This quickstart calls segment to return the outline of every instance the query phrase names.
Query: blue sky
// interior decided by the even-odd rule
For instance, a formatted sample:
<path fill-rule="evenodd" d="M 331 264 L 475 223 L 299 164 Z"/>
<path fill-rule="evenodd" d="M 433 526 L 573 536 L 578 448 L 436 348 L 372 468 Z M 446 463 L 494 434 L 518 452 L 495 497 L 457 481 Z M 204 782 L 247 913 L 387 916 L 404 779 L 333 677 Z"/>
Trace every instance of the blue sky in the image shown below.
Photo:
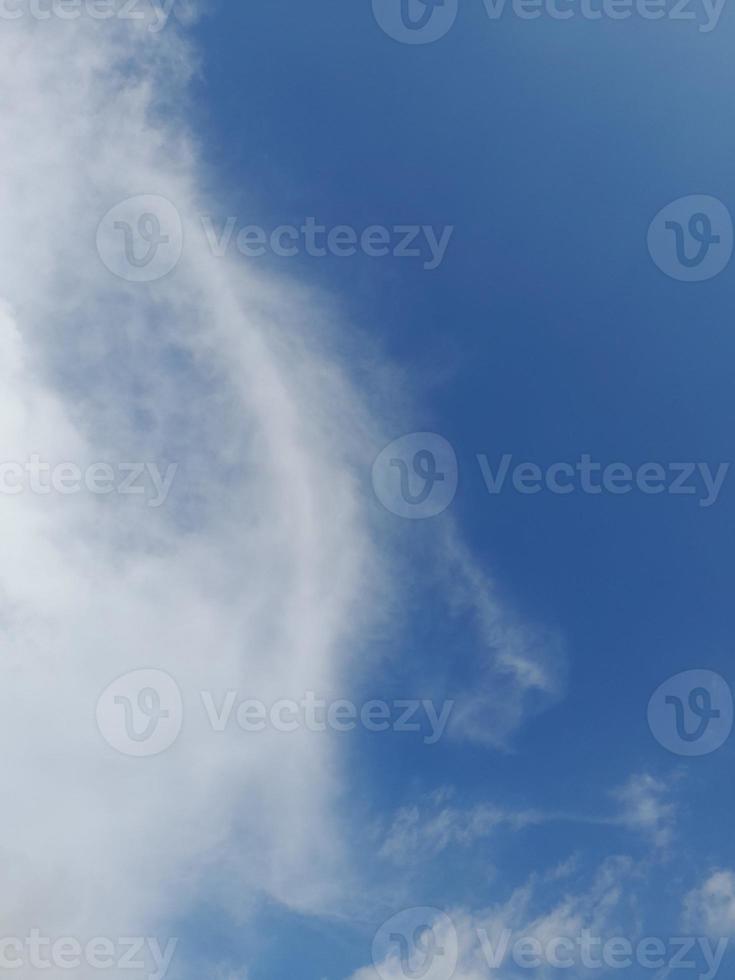
<path fill-rule="evenodd" d="M 82 467 L 140 459 L 177 467 L 162 505 L 125 497 L 4 496 L 8 556 L 0 571 L 10 670 L 0 730 L 11 749 L 3 771 L 23 803 L 4 829 L 12 881 L 32 880 L 45 860 L 51 885 L 0 907 L 16 937 L 37 926 L 55 935 L 180 936 L 170 980 L 399 980 L 410 975 L 382 943 L 384 923 L 406 910 L 431 908 L 444 951 L 418 980 L 487 980 L 624 975 L 664 980 L 678 969 L 489 968 L 478 935 L 508 926 L 516 936 L 695 937 L 714 943 L 735 938 L 732 700 L 733 388 L 735 265 L 727 262 L 735 203 L 731 11 L 662 1 L 663 19 L 570 16 L 490 17 L 484 0 L 449 0 L 431 18 L 457 13 L 450 30 L 430 43 L 402 43 L 381 27 L 381 16 L 397 18 L 401 0 L 211 1 L 183 28 L 173 16 L 160 33 L 119 22 L 5 21 L 6 86 L 30 108 L 12 112 L 0 152 L 7 178 L 6 268 L 0 279 L 7 460 L 23 461 L 32 451 Z M 297 699 L 310 690 L 335 699 L 452 703 L 452 715 L 435 740 L 422 707 L 420 731 L 217 732 L 201 705 L 235 687 L 242 697 Z M 178 693 L 158 721 L 184 713 L 167 743 L 137 760 L 110 719 L 122 699 L 134 714 L 141 670 L 164 672 Z M 421 255 L 310 255 L 298 230 L 311 219 L 326 229 L 387 229 L 392 251 L 401 228 L 415 228 Z M 673 247 L 673 225 L 720 237 L 705 247 L 724 266 L 702 282 L 689 282 Z M 244 255 L 235 243 L 243 228 L 294 230 L 295 255 Z M 600 469 L 619 463 L 629 492 L 586 492 L 576 465 L 587 456 Z M 429 517 L 397 494 L 401 461 L 416 496 L 427 458 L 441 476 L 427 491 L 439 511 Z M 676 726 L 675 703 L 684 708 L 684 733 L 703 717 L 711 748 L 696 756 Z M 136 235 L 158 255 L 178 249 L 168 266 L 129 263 Z M 660 470 L 661 494 L 640 489 L 644 467 Z M 34 690 L 41 727 L 21 709 Z M 547 481 L 554 466 L 570 490 L 555 493 Z M 58 802 L 59 818 L 41 804 L 40 785 Z M 507 459 L 507 477 L 495 493 L 487 486 Z M 693 491 L 669 493 L 678 471 Z M 519 490 L 523 463 L 537 492 Z M 685 975 L 707 976 L 701 955 Z M 718 976 L 734 968 L 729 949 Z M 405 0 L 418 16 L 426 0 Z"/>
<path fill-rule="evenodd" d="M 700 508 L 695 497 L 487 494 L 475 457 L 480 452 L 497 461 L 504 453 L 545 466 L 589 453 L 602 463 L 731 459 L 733 270 L 700 285 L 675 281 L 657 270 L 646 249 L 647 225 L 668 201 L 690 194 L 711 194 L 732 207 L 732 32 L 728 9 L 715 30 L 704 34 L 690 21 L 489 20 L 481 2 L 463 1 L 453 30 L 435 43 L 408 47 L 382 33 L 367 3 L 273 1 L 230 8 L 219 5 L 195 29 L 204 64 L 194 89 L 196 126 L 206 159 L 229 192 L 222 206 L 268 227 L 314 215 L 327 226 L 420 223 L 455 227 L 443 264 L 431 272 L 408 258 L 265 258 L 275 269 L 329 290 L 353 325 L 375 342 L 397 371 L 393 384 L 412 406 L 394 433 L 434 431 L 449 439 L 460 461 L 460 485 L 451 513 L 474 554 L 525 618 L 550 625 L 563 636 L 570 662 L 564 699 L 523 726 L 507 752 L 453 742 L 428 749 L 399 734 L 352 744 L 356 837 L 364 849 L 373 849 L 369 823 L 442 787 L 454 787 L 462 806 L 484 802 L 601 818 L 615 814 L 610 793 L 637 772 L 647 772 L 670 788 L 678 814 L 676 841 L 665 858 L 650 857 L 647 841 L 624 829 L 580 821 L 553 823 L 443 854 L 386 885 L 417 905 L 490 905 L 525 878 L 579 852 L 588 869 L 612 853 L 649 859 L 641 900 L 659 930 L 673 927 L 680 892 L 712 868 L 733 864 L 728 818 L 734 755 L 730 744 L 706 759 L 680 760 L 657 745 L 646 724 L 647 699 L 665 678 L 693 667 L 731 673 L 732 490 L 727 484 L 714 507 Z M 390 652 L 385 684 L 426 671 L 448 671 L 466 642 L 462 622 L 446 625 L 421 566 L 421 548 L 437 527 L 401 531 L 406 569 L 416 588 L 401 645 Z M 324 928 L 265 913 L 280 938 L 256 976 L 307 975 L 333 977 L 356 965 L 373 920 Z"/>

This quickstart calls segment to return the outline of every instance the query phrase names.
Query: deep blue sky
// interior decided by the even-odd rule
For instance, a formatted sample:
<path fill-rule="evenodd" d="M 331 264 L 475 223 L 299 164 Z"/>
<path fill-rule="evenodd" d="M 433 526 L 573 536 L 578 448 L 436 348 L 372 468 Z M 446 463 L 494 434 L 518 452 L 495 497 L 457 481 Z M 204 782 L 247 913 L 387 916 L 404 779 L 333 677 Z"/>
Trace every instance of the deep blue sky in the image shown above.
<path fill-rule="evenodd" d="M 460 0 L 459 18 L 448 36 L 428 46 L 403 46 L 381 33 L 366 0 L 251 0 L 219 5 L 193 31 L 204 55 L 202 75 L 194 86 L 199 136 L 221 189 L 222 213 L 271 227 L 315 216 L 326 225 L 452 224 L 455 232 L 442 267 L 426 272 L 415 259 L 257 259 L 329 289 L 355 326 L 376 340 L 405 375 L 415 406 L 407 428 L 441 432 L 456 449 L 462 479 L 453 512 L 474 551 L 523 613 L 558 628 L 567 640 L 571 671 L 566 699 L 525 726 L 511 755 L 447 743 L 428 753 L 420 744 L 370 739 L 364 744 L 360 797 L 389 813 L 416 794 L 452 783 L 465 801 L 491 800 L 544 808 L 607 813 L 611 789 L 642 768 L 667 781 L 680 769 L 686 772 L 679 863 L 656 873 L 664 883 L 733 860 L 729 820 L 735 753 L 730 745 L 704 760 L 677 760 L 653 741 L 646 724 L 647 699 L 668 676 L 693 667 L 714 669 L 732 680 L 733 488 L 728 481 L 715 507 L 700 509 L 693 497 L 486 494 L 475 454 L 548 464 L 590 454 L 600 462 L 701 461 L 714 465 L 732 459 L 735 264 L 709 282 L 686 284 L 664 276 L 647 255 L 646 234 L 651 219 L 669 201 L 690 194 L 711 194 L 735 210 L 732 15 L 727 9 L 713 32 L 701 34 L 693 22 L 488 20 L 481 0 Z M 371 926 L 325 937 L 317 926 L 272 921 L 268 912 L 263 928 L 292 929 L 293 941 L 268 950 L 266 977 L 292 976 L 291 963 L 314 962 L 306 976 L 335 978 L 368 961 Z M 581 848 L 593 856 L 635 851 L 615 827 L 548 827 L 534 830 L 491 860 L 510 883 Z M 466 855 L 441 870 L 443 894 L 429 872 L 416 886 L 415 904 L 459 900 L 478 906 L 495 900 L 480 847 L 466 867 Z M 454 653 L 423 636 L 421 654 L 433 663 Z"/>

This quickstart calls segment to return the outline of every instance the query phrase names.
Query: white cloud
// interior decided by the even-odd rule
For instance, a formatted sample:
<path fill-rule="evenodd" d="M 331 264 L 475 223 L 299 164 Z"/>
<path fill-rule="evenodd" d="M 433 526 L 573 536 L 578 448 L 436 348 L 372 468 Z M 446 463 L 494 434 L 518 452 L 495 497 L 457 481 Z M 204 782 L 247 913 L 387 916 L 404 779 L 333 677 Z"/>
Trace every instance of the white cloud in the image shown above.
<path fill-rule="evenodd" d="M 0 37 L 0 80 L 8 102 L 0 138 L 2 181 L 0 365 L 3 458 L 24 460 L 34 451 L 51 460 L 175 460 L 181 469 L 167 506 L 155 512 L 135 498 L 4 496 L 1 501 L 0 605 L 5 668 L 0 697 L 0 773 L 15 802 L 1 816 L 4 881 L 0 909 L 4 935 L 24 937 L 35 926 L 46 935 L 119 936 L 165 932 L 176 915 L 216 892 L 235 915 L 261 891 L 299 910 L 331 909 L 343 886 L 344 860 L 334 816 L 339 782 L 332 744 L 305 734 L 212 737 L 197 701 L 197 691 L 234 688 L 267 701 L 303 695 L 309 688 L 334 697 L 381 590 L 378 560 L 359 499 L 355 470 L 372 452 L 371 421 L 340 369 L 318 351 L 327 326 L 312 297 L 289 286 L 285 291 L 211 257 L 192 235 L 176 272 L 151 286 L 126 283 L 110 274 L 95 253 L 96 222 L 114 202 L 138 193 L 161 193 L 176 203 L 188 232 L 195 222 L 196 168 L 190 143 L 170 120 L 174 96 L 192 61 L 171 32 L 154 36 L 134 22 L 5 22 Z M 95 730 L 95 698 L 114 677 L 138 667 L 161 667 L 176 678 L 185 698 L 185 728 L 174 748 L 156 759 L 132 760 L 112 752 Z"/>
<path fill-rule="evenodd" d="M 435 929 L 435 949 L 452 954 L 457 950 L 457 966 L 451 975 L 456 980 L 487 980 L 489 972 L 500 980 L 524 974 L 529 970 L 519 970 L 512 960 L 512 952 L 518 940 L 536 940 L 545 949 L 556 940 L 566 937 L 574 942 L 586 932 L 601 943 L 625 929 L 630 930 L 633 919 L 624 887 L 631 874 L 632 864 L 627 859 L 615 858 L 603 863 L 588 886 L 555 901 L 541 898 L 539 886 L 545 881 L 535 875 L 523 886 L 514 890 L 507 900 L 485 910 L 453 909 L 447 917 L 437 917 Z M 372 966 L 363 967 L 352 975 L 352 980 L 403 980 L 401 959 L 392 951 Z M 426 976 L 431 980 L 446 980 L 449 974 L 446 958 L 440 955 L 435 957 Z M 549 967 L 543 972 L 552 977 L 559 970 Z"/>
<path fill-rule="evenodd" d="M 498 749 L 508 749 L 513 736 L 525 720 L 561 700 L 566 690 L 567 662 L 562 638 L 553 632 L 531 624 L 514 611 L 500 594 L 497 584 L 483 571 L 467 548 L 456 535 L 448 532 L 444 544 L 445 571 L 449 598 L 456 612 L 471 616 L 476 639 L 471 683 L 461 693 L 448 730 L 456 736 Z"/>
<path fill-rule="evenodd" d="M 360 481 L 383 438 L 372 416 L 331 353 L 329 317 L 312 293 L 215 258 L 195 232 L 198 212 L 214 210 L 201 197 L 197 155 L 179 117 L 183 85 L 197 62 L 170 27 L 155 35 L 135 21 L 33 20 L 4 21 L 0 37 L 0 80 L 6 105 L 0 137 L 0 250 L 0 441 L 7 461 L 38 453 L 51 461 L 171 460 L 180 466 L 167 506 L 153 511 L 136 498 L 12 496 L 0 499 L 0 605 L 5 669 L 0 694 L 0 776 L 12 800 L 0 816 L 0 854 L 4 875 L 0 912 L 4 935 L 24 937 L 30 929 L 79 937 L 166 934 L 171 922 L 201 900 L 220 899 L 234 917 L 243 914 L 261 892 L 300 911 L 319 912 L 336 908 L 351 874 L 336 815 L 343 779 L 332 742 L 303 733 L 212 737 L 197 701 L 197 691 L 236 688 L 268 703 L 314 690 L 327 699 L 343 695 L 369 625 L 380 614 L 391 581 L 361 499 Z M 510 626 L 467 556 L 461 557 L 466 599 L 476 605 L 489 653 L 482 692 L 463 717 L 465 731 L 501 743 L 523 721 L 527 692 L 559 693 L 556 676 L 519 626 Z M 143 761 L 116 755 L 95 730 L 95 701 L 115 676 L 144 666 L 167 670 L 182 688 L 186 714 L 182 736 L 165 755 Z M 126 283 L 108 272 L 94 249 L 98 219 L 120 201 L 137 194 L 159 194 L 176 203 L 187 244 L 175 272 L 153 284 Z M 506 678 L 501 700 L 491 695 L 493 675 Z M 180 953 L 170 978 L 186 969 Z"/>
<path fill-rule="evenodd" d="M 464 807 L 450 804 L 452 793 L 444 789 L 417 803 L 400 808 L 396 813 L 380 850 L 380 855 L 400 864 L 425 861 L 435 857 L 447 848 L 453 846 L 468 847 L 492 835 L 503 826 L 516 830 L 541 821 L 545 818 L 534 811 L 513 811 L 485 803 Z"/>
<path fill-rule="evenodd" d="M 616 822 L 627 828 L 641 833 L 651 840 L 657 847 L 666 847 L 673 840 L 676 818 L 676 805 L 669 800 L 670 787 L 646 773 L 633 776 L 628 782 L 612 794 L 620 806 L 620 813 Z"/>
<path fill-rule="evenodd" d="M 683 927 L 692 932 L 704 931 L 705 935 L 715 938 L 735 938 L 735 873 L 731 870 L 719 870 L 711 875 L 699 888 L 693 890 L 684 898 Z"/>
<path fill-rule="evenodd" d="M 657 848 L 665 848 L 673 840 L 676 818 L 676 805 L 668 799 L 671 788 L 647 774 L 636 774 L 611 794 L 617 805 L 617 811 L 609 815 L 584 814 L 580 812 L 509 807 L 488 802 L 464 805 L 455 802 L 453 790 L 449 786 L 413 800 L 396 811 L 380 849 L 380 855 L 402 865 L 415 864 L 431 860 L 450 847 L 468 847 L 505 829 L 516 832 L 541 824 L 560 823 L 598 826 L 602 828 L 619 826 L 643 837 Z M 574 863 L 560 866 L 559 876 L 564 877 L 565 867 L 574 868 Z"/>

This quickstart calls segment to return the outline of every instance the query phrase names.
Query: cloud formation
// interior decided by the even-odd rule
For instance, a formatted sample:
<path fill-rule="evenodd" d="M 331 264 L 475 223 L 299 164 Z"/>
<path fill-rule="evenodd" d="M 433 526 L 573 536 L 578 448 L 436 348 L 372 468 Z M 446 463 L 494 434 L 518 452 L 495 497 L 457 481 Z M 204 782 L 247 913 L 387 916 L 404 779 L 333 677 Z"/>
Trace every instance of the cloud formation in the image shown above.
<path fill-rule="evenodd" d="M 302 696 L 308 688 L 333 697 L 378 603 L 380 565 L 359 499 L 356 468 L 369 453 L 372 423 L 341 368 L 324 354 L 329 319 L 306 292 L 276 286 L 212 258 L 193 236 L 173 274 L 152 284 L 129 283 L 111 274 L 95 251 L 96 224 L 118 200 L 151 192 L 174 201 L 186 232 L 196 218 L 197 154 L 175 116 L 175 99 L 196 61 L 174 32 L 154 34 L 137 22 L 23 18 L 2 26 L 0 72 L 10 108 L 0 138 L 3 214 L 0 324 L 3 452 L 9 461 L 37 453 L 50 461 L 165 460 L 179 463 L 178 477 L 165 506 L 153 511 L 137 498 L 22 494 L 3 498 L 0 578 L 6 670 L 1 704 L 2 776 L 15 801 L 3 814 L 3 864 L 7 880 L 0 904 L 5 934 L 24 937 L 30 928 L 79 937 L 158 934 L 191 904 L 221 890 L 233 915 L 260 891 L 296 909 L 319 911 L 335 901 L 343 860 L 333 816 L 339 785 L 330 741 L 297 734 L 213 739 L 196 710 L 198 691 L 239 688 L 265 700 Z M 167 670 L 181 688 L 186 718 L 181 738 L 164 756 L 140 761 L 115 754 L 95 729 L 95 699 L 116 676 L 144 666 Z"/>
<path fill-rule="evenodd" d="M 333 911 L 351 874 L 337 818 L 345 782 L 332 741 L 304 732 L 214 739 L 197 707 L 198 691 L 240 689 L 268 703 L 314 690 L 327 699 L 348 693 L 354 663 L 388 604 L 391 576 L 364 495 L 363 475 L 386 437 L 334 352 L 334 322 L 323 299 L 290 282 L 274 282 L 211 252 L 195 229 L 199 214 L 215 210 L 200 189 L 209 183 L 183 119 L 182 99 L 197 60 L 171 22 L 165 30 L 149 30 L 157 21 L 22 18 L 4 23 L 0 38 L 0 79 L 8 107 L 0 134 L 0 249 L 1 442 L 9 462 L 37 454 L 54 464 L 146 461 L 179 466 L 165 505 L 153 510 L 137 497 L 22 493 L 2 499 L 0 597 L 6 670 L 0 696 L 0 773 L 13 798 L 1 817 L 5 884 L 0 904 L 4 934 L 23 938 L 34 927 L 53 937 L 167 936 L 177 919 L 200 901 L 218 900 L 237 918 L 262 894 L 301 912 Z M 465 708 L 463 730 L 500 745 L 524 719 L 527 692 L 560 693 L 555 672 L 505 617 L 466 554 L 449 534 L 488 649 L 481 695 Z M 97 697 L 117 676 L 144 667 L 167 671 L 182 691 L 184 731 L 167 753 L 144 760 L 121 756 L 101 738 L 94 721 Z M 154 282 L 132 282 L 115 275 L 98 252 L 100 218 L 139 194 L 163 196 L 180 215 L 184 247 L 176 268 Z M 168 976 L 185 975 L 185 963 L 178 959 Z"/>
<path fill-rule="evenodd" d="M 685 896 L 683 919 L 685 928 L 693 931 L 702 930 L 706 936 L 735 938 L 735 873 L 731 870 L 720 870 L 715 872 L 698 888 L 694 889 Z"/>

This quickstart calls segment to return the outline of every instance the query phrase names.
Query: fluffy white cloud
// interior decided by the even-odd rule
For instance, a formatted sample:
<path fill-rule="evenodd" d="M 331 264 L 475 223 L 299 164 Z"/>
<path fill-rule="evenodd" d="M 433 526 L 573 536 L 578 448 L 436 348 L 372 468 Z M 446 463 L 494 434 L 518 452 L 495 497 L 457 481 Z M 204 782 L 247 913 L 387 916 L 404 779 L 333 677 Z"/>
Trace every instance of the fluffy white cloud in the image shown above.
<path fill-rule="evenodd" d="M 693 890 L 685 897 L 683 917 L 685 928 L 693 932 L 703 931 L 705 935 L 716 938 L 735 938 L 735 873 L 731 870 L 721 870 L 714 873 L 698 888 Z"/>
<path fill-rule="evenodd" d="M 4 935 L 22 937 L 35 927 L 48 936 L 168 935 L 172 922 L 198 901 L 219 900 L 237 917 L 262 893 L 301 911 L 335 909 L 351 874 L 336 815 L 343 783 L 333 743 L 306 733 L 212 734 L 197 692 L 236 689 L 268 703 L 314 690 L 327 699 L 348 694 L 350 671 L 370 626 L 381 613 L 391 581 L 362 497 L 361 478 L 385 437 L 332 353 L 332 325 L 317 296 L 214 257 L 197 231 L 197 215 L 216 210 L 202 196 L 197 153 L 180 120 L 182 92 L 196 60 L 171 27 L 153 34 L 147 22 L 21 18 L 0 30 L 0 81 L 6 106 L 0 136 L 0 301 L 0 442 L 7 462 L 37 455 L 53 462 L 156 460 L 179 463 L 177 479 L 165 506 L 154 510 L 137 497 L 21 493 L 0 499 L 0 605 L 5 669 L 0 694 L 0 774 L 10 802 L 0 816 L 0 854 L 4 875 L 0 912 Z M 119 756 L 95 731 L 96 697 L 116 676 L 143 666 L 167 670 L 182 690 L 185 715 L 183 733 L 169 751 L 153 759 Z M 185 246 L 178 267 L 157 282 L 142 285 L 117 278 L 102 262 L 94 244 L 100 218 L 119 202 L 139 194 L 164 195 L 181 215 Z M 492 672 L 507 679 L 506 699 L 481 698 L 483 709 L 501 713 L 491 741 L 501 741 L 523 720 L 525 692 L 558 688 L 517 629 L 507 629 L 500 604 L 483 600 L 485 584 L 463 556 L 464 577 L 493 654 L 483 673 L 490 691 Z M 478 730 L 477 704 L 465 714 L 465 729 Z M 186 971 L 180 958 L 168 976 Z"/>
<path fill-rule="evenodd" d="M 162 194 L 175 203 L 187 234 L 195 224 L 196 168 L 192 147 L 172 116 L 180 83 L 194 62 L 171 31 L 155 35 L 136 22 L 20 18 L 0 31 L 0 80 L 9 106 L 0 135 L 1 199 L 0 436 L 5 460 L 26 460 L 33 452 L 50 461 L 170 460 L 180 466 L 167 506 L 154 510 L 137 497 L 21 493 L 0 499 L 0 603 L 5 671 L 0 696 L 0 775 L 14 801 L 0 816 L 4 878 L 0 907 L 4 935 L 24 937 L 34 927 L 47 936 L 112 937 L 166 932 L 175 916 L 216 890 L 235 915 L 261 891 L 297 909 L 333 908 L 345 869 L 334 814 L 339 787 L 336 759 L 329 741 L 304 734 L 214 735 L 206 723 L 197 692 L 235 689 L 268 702 L 316 691 L 328 698 L 343 690 L 343 672 L 378 601 L 379 565 L 354 475 L 373 452 L 372 423 L 342 371 L 320 352 L 328 327 L 312 296 L 253 278 L 209 254 L 191 234 L 177 270 L 151 285 L 129 283 L 109 273 L 94 249 L 98 220 L 115 202 L 139 193 Z M 96 697 L 116 676 L 142 666 L 164 669 L 176 679 L 184 697 L 185 725 L 177 744 L 156 759 L 130 759 L 115 753 L 95 731 Z"/>

